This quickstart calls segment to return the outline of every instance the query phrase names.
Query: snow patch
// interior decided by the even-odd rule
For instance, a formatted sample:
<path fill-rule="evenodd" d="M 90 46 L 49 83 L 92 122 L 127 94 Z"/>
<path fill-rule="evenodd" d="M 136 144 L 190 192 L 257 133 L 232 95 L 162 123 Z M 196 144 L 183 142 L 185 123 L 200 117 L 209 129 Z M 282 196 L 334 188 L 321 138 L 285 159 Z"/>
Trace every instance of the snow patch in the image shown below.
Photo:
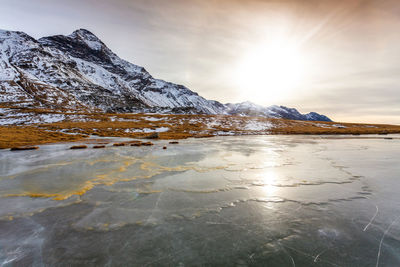
<path fill-rule="evenodd" d="M 263 131 L 268 130 L 272 128 L 272 124 L 268 122 L 252 121 L 251 121 L 247 123 L 247 124 L 244 128 L 245 130 L 258 131 Z"/>
<path fill-rule="evenodd" d="M 147 128 L 139 129 L 135 128 L 129 129 L 125 129 L 124 132 L 129 133 L 140 133 L 138 132 L 144 133 L 165 132 L 169 131 L 170 129 L 167 127 L 160 127 L 155 129 Z"/>
<path fill-rule="evenodd" d="M 163 118 L 149 117 L 144 117 L 142 118 L 148 121 L 160 121 L 165 119 Z"/>
<path fill-rule="evenodd" d="M 169 128 L 167 127 L 161 127 L 154 129 L 145 128 L 144 127 L 143 132 L 147 133 L 154 132 L 165 132 L 169 131 Z"/>

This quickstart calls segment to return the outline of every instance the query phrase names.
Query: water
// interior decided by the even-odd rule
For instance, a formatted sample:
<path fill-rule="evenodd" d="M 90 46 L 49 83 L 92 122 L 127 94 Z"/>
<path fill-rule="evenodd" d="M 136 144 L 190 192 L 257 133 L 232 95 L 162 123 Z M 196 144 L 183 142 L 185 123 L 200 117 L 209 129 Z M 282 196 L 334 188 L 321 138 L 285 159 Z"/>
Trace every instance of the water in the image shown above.
<path fill-rule="evenodd" d="M 46 145 L 35 151 L 12 152 L 0 151 L 0 264 L 6 266 L 188 266 L 212 265 L 239 266 L 400 266 L 400 137 L 395 135 L 391 141 L 382 136 L 354 137 L 281 136 L 244 136 L 184 140 L 178 145 L 168 145 L 167 151 L 161 148 L 167 141 L 158 141 L 154 147 L 109 147 L 105 149 L 69 150 L 69 144 Z"/>

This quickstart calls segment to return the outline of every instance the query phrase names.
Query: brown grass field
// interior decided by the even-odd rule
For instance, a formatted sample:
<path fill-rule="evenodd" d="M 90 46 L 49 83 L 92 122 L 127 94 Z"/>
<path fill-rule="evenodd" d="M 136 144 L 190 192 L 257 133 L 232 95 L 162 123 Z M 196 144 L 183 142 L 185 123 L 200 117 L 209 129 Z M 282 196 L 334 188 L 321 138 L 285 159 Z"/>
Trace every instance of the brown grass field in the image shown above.
<path fill-rule="evenodd" d="M 0 126 L 0 149 L 60 142 L 73 142 L 82 140 L 90 135 L 103 137 L 108 136 L 138 138 L 145 138 L 153 134 L 161 127 L 168 131 L 159 132 L 157 138 L 162 139 L 177 139 L 209 137 L 220 135 L 250 135 L 273 134 L 285 134 L 330 135 L 351 134 L 355 135 L 364 134 L 387 134 L 400 133 L 400 126 L 393 125 L 326 122 L 299 121 L 280 119 L 271 119 L 256 117 L 244 117 L 220 115 L 176 115 L 142 114 L 67 113 L 36 109 L 18 109 L 19 114 L 67 114 L 66 119 L 59 122 L 14 126 Z M 250 123 L 270 126 L 263 129 L 253 129 L 246 127 Z M 84 120 L 69 119 L 69 116 L 78 116 Z"/>
<path fill-rule="evenodd" d="M 15 126 L 11 127 L 0 127 L 0 149 L 10 148 L 15 147 L 27 146 L 51 143 L 62 142 L 72 142 L 81 140 L 85 137 L 81 135 L 73 135 L 54 132 L 48 132 L 44 130 L 33 127 L 18 127 Z"/>

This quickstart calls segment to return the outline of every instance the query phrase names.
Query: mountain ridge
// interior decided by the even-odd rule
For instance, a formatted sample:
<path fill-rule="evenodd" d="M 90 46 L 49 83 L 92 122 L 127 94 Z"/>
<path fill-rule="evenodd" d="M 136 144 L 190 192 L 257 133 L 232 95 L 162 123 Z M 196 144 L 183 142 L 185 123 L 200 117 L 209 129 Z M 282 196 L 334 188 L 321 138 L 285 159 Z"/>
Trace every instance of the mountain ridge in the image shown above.
<path fill-rule="evenodd" d="M 154 78 L 145 68 L 131 63 L 120 58 L 95 35 L 86 29 L 78 29 L 68 36 L 56 35 L 35 39 L 25 33 L 0 30 L 0 102 L 29 107 L 43 107 L 47 108 L 126 113 L 143 112 L 150 112 L 184 114 L 217 114 L 247 116 L 255 116 L 301 120 L 311 120 L 332 121 L 327 117 L 314 112 L 306 114 L 302 114 L 295 109 L 282 106 L 263 107 L 249 102 L 223 104 L 214 100 L 207 100 L 195 92 L 184 86 Z"/>

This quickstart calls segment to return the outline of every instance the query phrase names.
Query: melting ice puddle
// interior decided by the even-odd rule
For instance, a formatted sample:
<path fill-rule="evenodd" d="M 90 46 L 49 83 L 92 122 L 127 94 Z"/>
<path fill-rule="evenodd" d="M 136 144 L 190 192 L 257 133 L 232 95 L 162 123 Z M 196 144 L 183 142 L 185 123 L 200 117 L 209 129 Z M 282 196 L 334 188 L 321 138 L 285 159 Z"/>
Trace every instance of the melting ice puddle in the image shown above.
<path fill-rule="evenodd" d="M 159 140 L 154 147 L 111 147 L 101 150 L 70 151 L 67 144 L 41 146 L 41 150 L 20 152 L 0 151 L 0 265 L 23 266 L 29 265 L 52 266 L 61 262 L 67 266 L 83 265 L 87 266 L 200 265 L 317 266 L 396 266 L 400 264 L 400 197 L 398 193 L 400 175 L 400 139 L 385 140 L 380 136 L 360 138 L 297 136 L 247 136 L 184 140 L 178 145 L 169 145 L 167 150 L 160 149 L 168 142 Z"/>

